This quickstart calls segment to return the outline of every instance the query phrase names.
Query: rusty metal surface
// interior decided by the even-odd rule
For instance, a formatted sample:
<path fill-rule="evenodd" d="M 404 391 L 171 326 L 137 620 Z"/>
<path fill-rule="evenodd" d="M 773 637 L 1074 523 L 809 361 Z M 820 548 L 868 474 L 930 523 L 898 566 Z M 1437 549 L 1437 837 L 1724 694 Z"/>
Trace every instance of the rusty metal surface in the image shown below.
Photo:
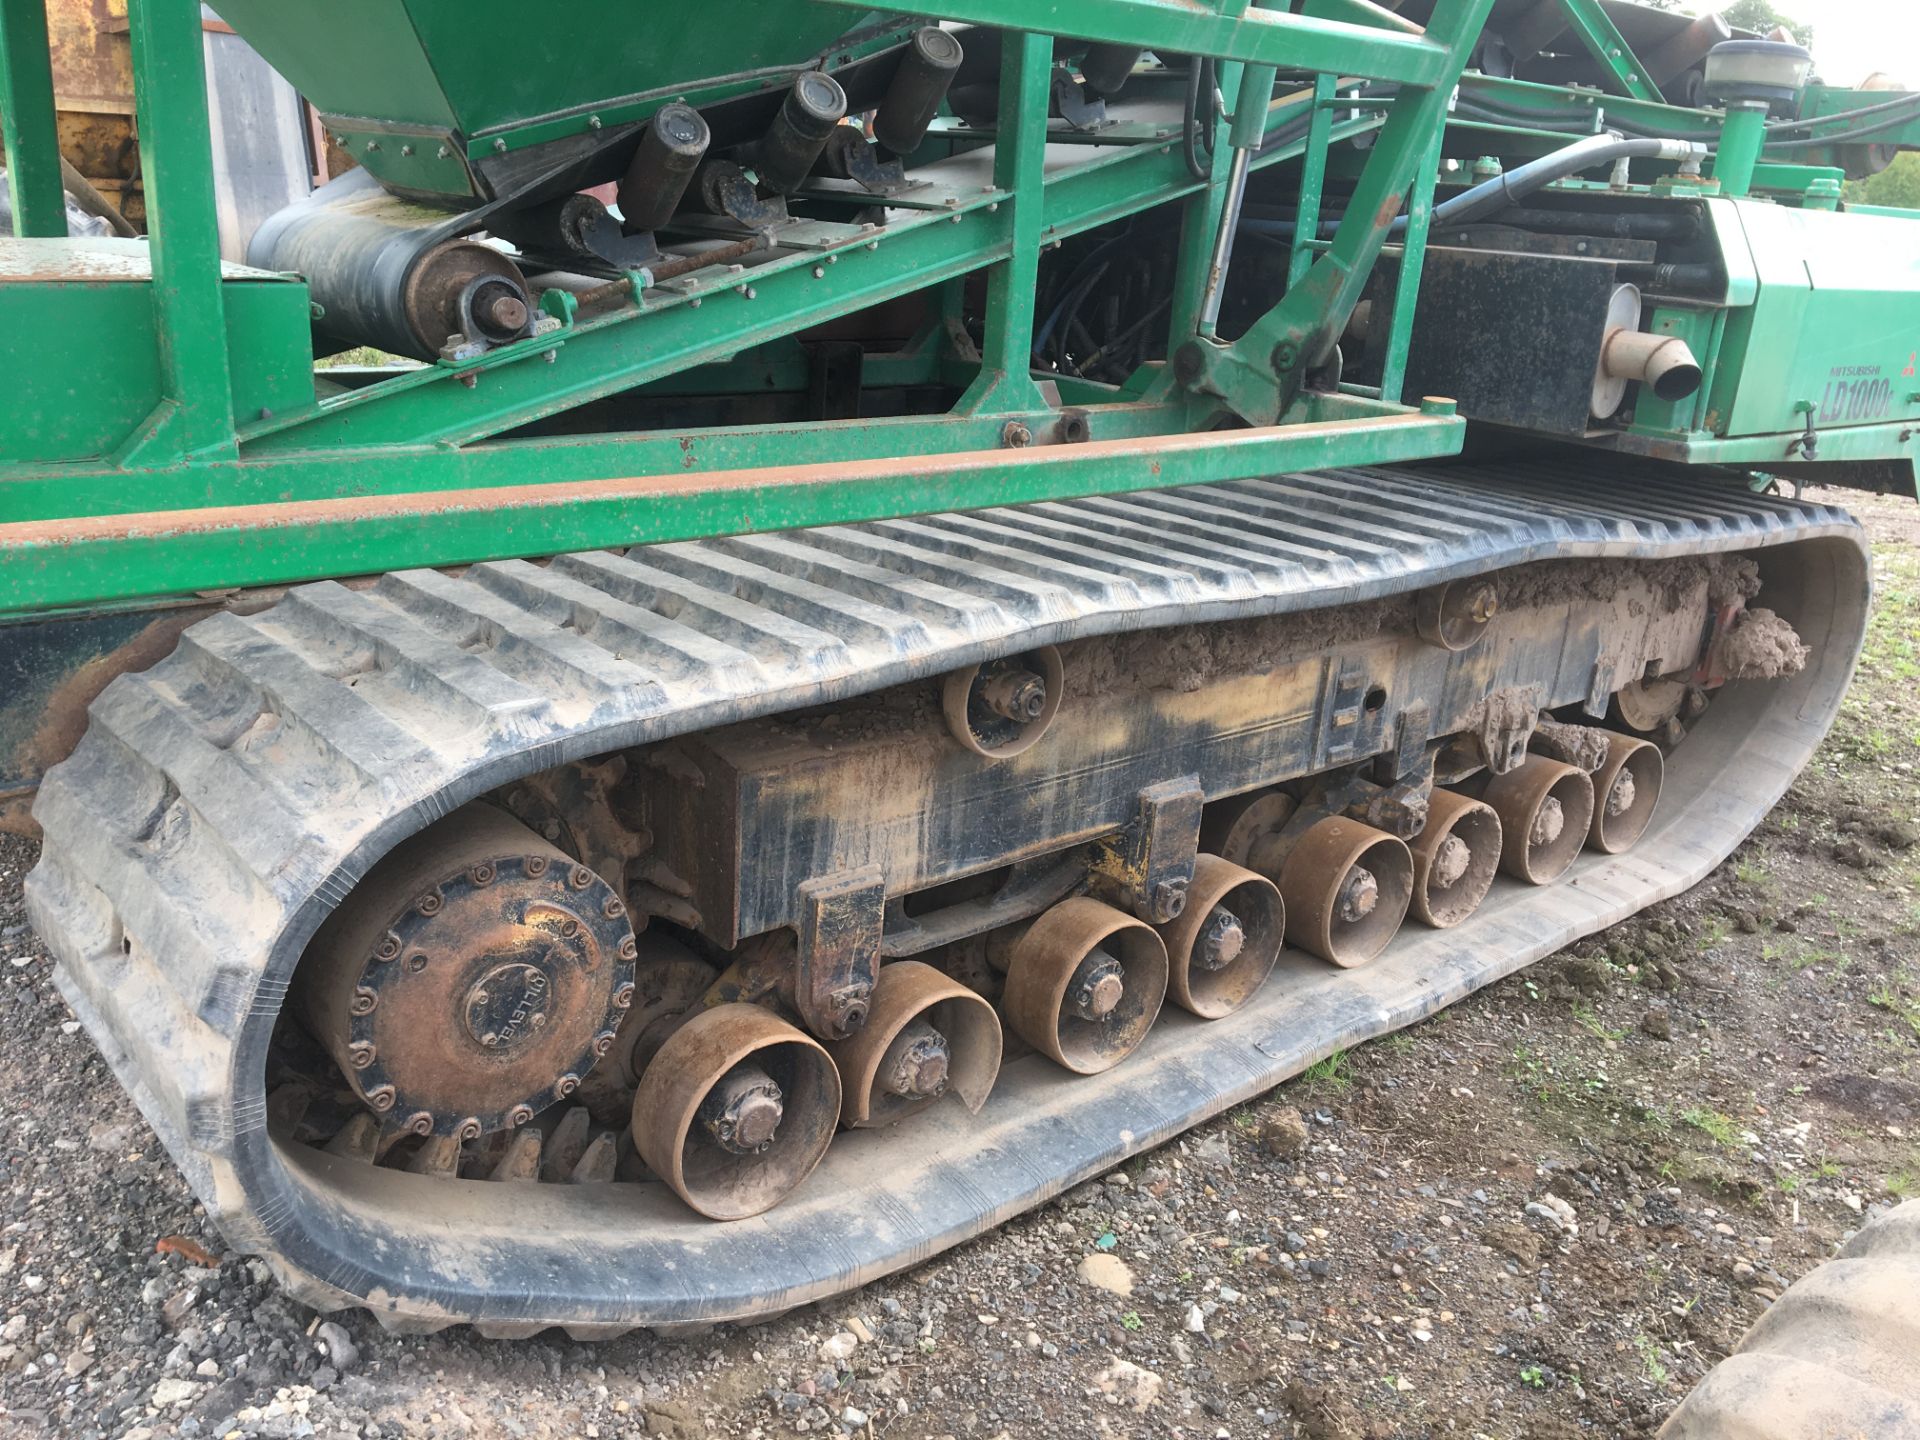
<path fill-rule="evenodd" d="M 905 959 L 882 967 L 866 1024 L 847 1039 L 827 1046 L 843 1085 L 841 1123 L 849 1128 L 892 1125 L 952 1094 L 972 1113 L 984 1106 L 1000 1067 L 1003 1047 L 999 1017 L 981 996 L 929 965 Z M 932 1029 L 943 1044 L 906 1055 L 898 1053 L 903 1035 L 917 1021 Z"/>
<path fill-rule="evenodd" d="M 1664 760 L 1658 747 L 1644 740 L 1618 734 L 1607 736 L 1607 755 L 1593 774 L 1594 804 L 1587 841 L 1589 847 L 1603 853 L 1622 853 L 1637 843 L 1651 821 L 1658 802 L 1664 774 Z"/>
<path fill-rule="evenodd" d="M 1000 658 L 948 673 L 941 685 L 942 710 L 951 736 L 968 751 L 995 759 L 1006 759 L 1025 752 L 1043 736 L 1060 708 L 1065 689 L 1063 665 L 1057 647 L 1047 646 L 1022 654 Z"/>
<path fill-rule="evenodd" d="M 509 585 L 520 567 L 475 567 L 464 580 L 421 573 L 386 578 L 375 593 L 307 586 L 268 618 L 213 617 L 176 656 L 100 701 L 115 738 L 98 728 L 40 795 L 49 839 L 27 893 L 66 996 L 235 1246 L 271 1252 L 296 1297 L 326 1309 L 374 1301 L 395 1323 L 428 1327 L 471 1318 L 486 1327 L 613 1326 L 751 1316 L 835 1294 L 951 1246 L 1274 1084 L 1324 1053 L 1402 1024 L 1704 875 L 1790 781 L 1831 717 L 1858 646 L 1866 598 L 1865 548 L 1853 523 L 1827 507 L 1622 475 L 1598 491 L 1562 474 L 1446 469 L 1422 474 L 1315 477 L 1046 507 L 1074 521 L 1087 564 L 1063 577 L 1037 508 L 997 512 L 993 552 L 946 518 L 669 549 L 674 556 L 751 556 L 768 586 L 739 610 L 759 621 L 795 610 L 788 574 L 872 595 L 943 584 L 952 606 L 891 643 L 813 611 L 815 632 L 845 633 L 844 649 L 746 649 L 737 629 L 693 657 L 664 647 L 685 626 L 619 631 L 624 659 L 565 623 L 610 601 L 558 567 L 543 572 L 555 603 Z M 1586 856 L 1577 886 L 1504 887 L 1459 931 L 1406 933 L 1379 963 L 1345 975 L 1288 970 L 1240 1012 L 1202 1028 L 1172 1014 L 1121 1071 L 1077 1080 L 1038 1058 L 1013 1065 L 978 1118 L 944 1106 L 904 1133 L 847 1132 L 789 1211 L 730 1227 L 723 1246 L 662 1187 L 478 1187 L 456 1230 L 416 1204 L 423 1179 L 276 1141 L 266 1131 L 259 1078 L 279 994 L 313 922 L 407 829 L 461 801 L 563 760 L 939 673 L 1021 645 L 1404 594 L 1466 572 L 1550 557 L 1692 555 L 1757 549 L 1769 594 L 1814 649 L 1808 671 L 1772 685 L 1736 683 L 1717 699 L 1669 770 L 1670 797 L 1632 861 Z M 195 769 L 205 733 L 244 722 L 258 676 L 332 713 L 344 802 L 285 829 L 284 769 Z M 1219 533 L 1202 516 L 1245 506 L 1244 547 L 1293 546 L 1282 563 L 1205 569 L 1188 549 L 1150 573 L 1100 546 L 1120 516 L 1148 516 L 1168 534 Z M 191 873 L 133 846 L 99 816 L 146 816 L 167 773 L 177 776 L 197 834 L 221 839 Z M 1365 547 L 1330 533 L 1304 546 L 1299 528 L 1358 504 L 1444 517 L 1448 537 L 1414 538 L 1368 523 Z M 446 723 L 425 740 L 389 718 L 420 693 L 435 695 Z M 340 680 L 337 657 L 378 643 L 394 668 Z M 1047 1165 L 952 1165 L 954 1153 L 1047 1156 Z M 844 1197 L 876 1182 L 884 1189 L 849 1227 Z M 682 577 L 659 603 L 713 593 Z M 473 649 L 458 644 L 495 624 L 501 638 Z"/>
<path fill-rule="evenodd" d="M 793 986 L 793 1005 L 812 1032 L 826 1040 L 842 1039 L 858 1030 L 866 1021 L 880 962 L 881 941 L 885 925 L 886 888 L 884 874 L 877 865 L 812 880 L 800 886 L 801 911 Z"/>
<path fill-rule="evenodd" d="M 1120 1063 L 1142 1042 L 1159 1012 L 1166 992 L 1168 968 L 1165 946 L 1153 928 L 1105 903 L 1081 895 L 1061 902 L 1040 916 L 1015 943 L 1010 958 L 1002 1004 L 1009 1025 L 1031 1045 L 1065 1068 L 1081 1074 L 1098 1073 Z M 1086 981 L 1090 962 L 1110 961 L 1119 974 L 1102 974 L 1082 997 L 1075 980 Z"/>
<path fill-rule="evenodd" d="M 701 1011 L 668 1037 L 641 1078 L 631 1115 L 633 1141 L 645 1164 L 698 1213 L 717 1220 L 745 1219 L 771 1208 L 803 1182 L 828 1151 L 843 1103 L 839 1076 L 826 1051 L 810 1037 L 757 1005 L 732 1003 Z M 778 1094 L 771 1099 L 779 1114 L 771 1116 L 765 1103 L 747 1109 L 753 1153 L 739 1153 L 723 1144 L 703 1113 L 717 1089 L 743 1080 L 771 1082 Z"/>
<path fill-rule="evenodd" d="M 1287 941 L 1343 968 L 1362 965 L 1378 956 L 1391 941 L 1407 911 L 1412 892 L 1412 858 L 1405 841 L 1344 816 L 1330 816 L 1312 824 L 1288 852 L 1278 882 L 1286 908 Z"/>
<path fill-rule="evenodd" d="M 1211 854 L 1197 855 L 1183 913 L 1158 929 L 1167 951 L 1169 969 L 1168 994 L 1176 1003 L 1201 1018 L 1217 1019 L 1246 1004 L 1266 981 L 1278 957 L 1285 930 L 1283 901 L 1275 885 L 1265 877 Z"/>
<path fill-rule="evenodd" d="M 1410 910 L 1422 921 L 1435 928 L 1452 928 L 1468 918 L 1484 900 L 1493 882 L 1501 856 L 1502 835 L 1498 814 L 1487 804 L 1437 786 L 1430 792 L 1427 822 L 1419 835 L 1409 842 L 1415 870 Z"/>
<path fill-rule="evenodd" d="M 1535 884 L 1546 884 L 1558 878 L 1571 866 L 1587 836 L 1594 805 L 1594 783 L 1585 770 L 1542 756 L 1530 755 L 1520 766 L 1487 782 L 1482 798 L 1499 814 L 1503 838 L 1501 869 L 1508 875 Z"/>
<path fill-rule="evenodd" d="M 317 934 L 294 980 L 292 1004 L 387 1131 L 467 1139 L 525 1123 L 548 1105 L 573 1093 L 588 1070 L 612 1046 L 620 1014 L 632 1004 L 635 943 L 623 901 L 599 877 L 500 811 L 477 801 L 418 833 L 370 872 Z M 281 743 L 275 716 L 256 743 Z"/>
<path fill-rule="evenodd" d="M 637 953 L 634 966 L 634 1001 L 621 1018 L 610 1050 L 583 1077 L 576 1097 L 598 1123 L 623 1127 L 629 1119 L 639 1076 L 686 1013 L 694 1009 L 715 979 L 714 969 L 675 941 L 650 930 L 637 936 Z"/>

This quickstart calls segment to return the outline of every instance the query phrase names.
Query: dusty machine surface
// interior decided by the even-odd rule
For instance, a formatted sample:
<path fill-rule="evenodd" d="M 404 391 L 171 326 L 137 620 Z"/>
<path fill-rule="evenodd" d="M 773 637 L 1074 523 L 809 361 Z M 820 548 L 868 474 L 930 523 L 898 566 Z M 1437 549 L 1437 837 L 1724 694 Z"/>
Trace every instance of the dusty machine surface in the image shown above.
<path fill-rule="evenodd" d="M 1613 0 L 1310 0 L 1291 11 L 1223 0 L 954 0 L 900 14 L 835 0 L 610 12 L 557 0 L 531 53 L 510 6 L 226 0 L 219 14 L 321 112 L 328 149 L 358 165 L 259 226 L 244 266 L 219 259 L 198 5 L 134 0 L 129 15 L 146 237 L 69 237 L 40 5 L 0 0 L 5 132 L 16 238 L 1 241 L 0 818 L 44 837 L 27 900 L 70 1004 L 227 1235 L 316 1308 L 365 1306 L 394 1328 L 587 1335 L 770 1314 L 917 1263 L 1361 1039 L 1393 1029 L 1702 877 L 1781 795 L 1832 719 L 1860 647 L 1870 588 L 1864 537 L 1844 511 L 1796 498 L 1804 480 L 1913 492 L 1920 437 L 1920 221 L 1842 204 L 1841 183 L 1920 143 L 1920 94 L 1824 84 L 1796 45 Z"/>

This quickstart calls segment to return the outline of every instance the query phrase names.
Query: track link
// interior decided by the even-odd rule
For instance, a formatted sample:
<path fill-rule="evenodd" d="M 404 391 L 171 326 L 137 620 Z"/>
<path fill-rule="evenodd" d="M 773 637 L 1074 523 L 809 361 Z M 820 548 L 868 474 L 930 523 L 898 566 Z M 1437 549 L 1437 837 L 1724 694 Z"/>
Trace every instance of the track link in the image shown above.
<path fill-rule="evenodd" d="M 952 1245 L 1288 1077 L 1330 1050 L 1393 1029 L 1702 877 L 1781 795 L 1832 719 L 1858 651 L 1867 605 L 1867 543 L 1845 512 L 1606 456 L 1552 462 L 1347 471 L 526 561 L 390 574 L 363 588 L 315 583 L 256 616 L 218 615 L 190 629 L 171 658 L 108 686 L 74 755 L 47 776 L 35 809 L 46 843 L 27 887 L 31 917 L 57 959 L 62 991 L 234 1247 L 265 1255 L 293 1294 L 322 1310 L 362 1304 L 399 1329 L 467 1322 L 502 1337 L 562 1324 L 577 1336 L 766 1314 L 847 1289 Z M 1100 634 L 1344 605 L 1528 561 L 1599 556 L 1646 559 L 1737 550 L 1759 556 L 1770 602 L 1792 616 L 1815 659 L 1792 680 L 1728 686 L 1670 769 L 1664 812 L 1632 855 L 1583 857 L 1567 882 L 1546 891 L 1504 887 L 1460 929 L 1404 934 L 1368 969 L 1278 978 L 1248 1007 L 1208 1026 L 1171 1016 L 1119 1070 L 1073 1079 L 1037 1060 L 1009 1065 L 981 1116 L 941 1106 L 877 1149 L 874 1131 L 843 1134 L 814 1180 L 772 1214 L 719 1227 L 688 1214 L 659 1186 L 467 1186 L 422 1208 L 417 1178 L 272 1141 L 263 1077 L 268 1044 L 296 963 L 323 917 L 393 845 L 478 794 L 563 762 L 927 677 L 1022 648 Z"/>

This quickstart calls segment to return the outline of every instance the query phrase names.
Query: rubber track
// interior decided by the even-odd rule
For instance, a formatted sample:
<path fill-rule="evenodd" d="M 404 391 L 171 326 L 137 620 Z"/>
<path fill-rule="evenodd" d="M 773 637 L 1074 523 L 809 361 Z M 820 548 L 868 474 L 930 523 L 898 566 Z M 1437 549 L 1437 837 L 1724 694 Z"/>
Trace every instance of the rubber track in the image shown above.
<path fill-rule="evenodd" d="M 764 1313 L 844 1289 L 952 1244 L 1288 1075 L 1331 1047 L 1393 1027 L 1705 873 L 1778 796 L 1829 721 L 1857 649 L 1865 602 L 1865 540 L 1846 513 L 1597 456 L 1553 463 L 1343 471 L 588 554 L 389 574 L 364 587 L 312 583 L 252 617 L 223 612 L 190 628 L 170 659 L 108 686 L 74 755 L 47 775 L 35 808 L 46 842 L 26 888 L 31 918 L 58 961 L 60 988 L 234 1247 L 267 1255 L 296 1296 L 322 1309 L 366 1303 L 391 1324 L 427 1329 L 469 1318 L 494 1335 L 565 1324 L 579 1334 Z M 1558 890 L 1510 897 L 1429 961 L 1405 935 L 1383 962 L 1342 980 L 1322 1015 L 1313 988 L 1286 990 L 1284 1044 L 1267 1000 L 1209 1028 L 1163 1022 L 1140 1057 L 1059 1100 L 1057 1078 L 1013 1067 L 973 1131 L 936 1119 L 881 1156 L 869 1134 L 842 1136 L 819 1178 L 763 1220 L 719 1227 L 687 1218 L 657 1186 L 618 1186 L 589 1213 L 572 1187 L 523 1187 L 506 1216 L 477 1200 L 470 1225 L 431 1225 L 415 1213 L 408 1177 L 285 1154 L 267 1142 L 263 1060 L 293 968 L 319 920 L 392 844 L 479 793 L 562 762 L 944 672 L 1013 649 L 1109 632 L 1327 607 L 1541 558 L 1752 550 L 1811 540 L 1837 620 L 1776 763 L 1758 750 L 1748 794 L 1678 861 L 1635 876 L 1565 923 L 1541 918 Z M 619 1265 L 579 1261 L 613 1245 Z"/>

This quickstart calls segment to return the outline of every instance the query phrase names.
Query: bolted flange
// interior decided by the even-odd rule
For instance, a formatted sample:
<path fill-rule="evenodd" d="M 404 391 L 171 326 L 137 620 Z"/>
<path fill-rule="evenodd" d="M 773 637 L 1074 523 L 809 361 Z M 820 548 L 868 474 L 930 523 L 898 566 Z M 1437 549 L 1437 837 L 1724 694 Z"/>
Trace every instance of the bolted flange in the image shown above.
<path fill-rule="evenodd" d="M 632 996 L 634 946 L 624 903 L 601 878 L 498 809 L 476 801 L 406 840 L 370 871 L 318 931 L 295 976 L 295 1010 L 337 1061 L 356 1091 L 393 1128 L 440 1137 L 456 1136 L 478 1123 L 481 1133 L 509 1127 L 517 1108 L 538 1111 L 569 1093 L 593 1064 Z"/>

